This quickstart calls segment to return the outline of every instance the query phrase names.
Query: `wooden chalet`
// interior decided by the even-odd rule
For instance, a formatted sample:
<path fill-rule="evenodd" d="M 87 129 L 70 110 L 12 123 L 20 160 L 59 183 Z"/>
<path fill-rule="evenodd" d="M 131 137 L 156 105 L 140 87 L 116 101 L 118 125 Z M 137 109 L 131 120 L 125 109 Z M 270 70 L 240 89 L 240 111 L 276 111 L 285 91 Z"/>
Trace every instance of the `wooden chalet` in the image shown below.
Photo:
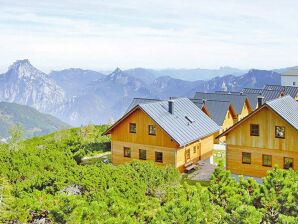
<path fill-rule="evenodd" d="M 156 162 L 157 164 L 172 165 L 176 167 L 181 171 L 192 169 L 197 161 L 209 158 L 212 154 L 214 138 L 214 134 L 218 132 L 220 128 L 216 123 L 203 112 L 198 109 L 188 98 L 178 98 L 166 101 L 152 100 L 135 100 L 123 117 L 107 130 L 103 135 L 111 134 L 112 138 L 112 164 L 119 164 L 132 161 L 136 159 L 143 160 L 148 160 Z"/>
<path fill-rule="evenodd" d="M 196 92 L 194 98 L 196 100 L 200 99 L 201 100 L 206 100 L 207 102 L 211 100 L 218 101 L 227 101 L 233 104 L 235 111 L 237 114 L 237 120 L 240 120 L 246 116 L 253 111 L 251 105 L 247 96 L 240 94 L 234 94 L 217 92 L 213 93 Z M 217 109 L 220 110 L 220 108 Z"/>
<path fill-rule="evenodd" d="M 298 170 L 298 103 L 291 96 L 284 96 L 265 103 L 256 110 L 235 124 L 218 137 L 226 136 L 226 166 L 232 173 L 250 176 L 261 177 L 265 176 L 268 170 L 275 166 L 277 166 L 281 168 Z"/>
<path fill-rule="evenodd" d="M 238 117 L 234 107 L 229 101 L 206 100 L 193 100 L 192 98 L 192 102 L 197 106 L 206 114 L 220 126 L 221 128 L 217 135 L 221 134 L 222 132 L 226 130 L 238 121 Z M 225 142 L 225 137 L 223 136 L 220 140 L 221 142 Z M 219 143 L 216 140 L 215 143 Z"/>

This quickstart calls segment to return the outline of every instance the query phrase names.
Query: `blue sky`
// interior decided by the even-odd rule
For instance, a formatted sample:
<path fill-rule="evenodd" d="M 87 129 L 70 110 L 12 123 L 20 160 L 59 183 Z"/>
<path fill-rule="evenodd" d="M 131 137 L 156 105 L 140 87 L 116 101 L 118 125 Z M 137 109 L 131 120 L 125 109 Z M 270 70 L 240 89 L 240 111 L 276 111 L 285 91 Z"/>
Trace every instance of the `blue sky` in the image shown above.
<path fill-rule="evenodd" d="M 0 70 L 4 71 L 14 60 L 28 58 L 32 64 L 45 71 L 73 67 L 79 67 L 99 70 L 104 69 L 141 67 L 154 68 L 216 68 L 222 66 L 231 66 L 241 68 L 274 68 L 298 65 L 298 1 L 254 0 L 247 1 L 237 0 L 233 1 L 227 0 L 156 0 L 146 1 L 138 0 L 64 1 L 60 0 L 40 1 L 0 0 L 0 53 Z"/>

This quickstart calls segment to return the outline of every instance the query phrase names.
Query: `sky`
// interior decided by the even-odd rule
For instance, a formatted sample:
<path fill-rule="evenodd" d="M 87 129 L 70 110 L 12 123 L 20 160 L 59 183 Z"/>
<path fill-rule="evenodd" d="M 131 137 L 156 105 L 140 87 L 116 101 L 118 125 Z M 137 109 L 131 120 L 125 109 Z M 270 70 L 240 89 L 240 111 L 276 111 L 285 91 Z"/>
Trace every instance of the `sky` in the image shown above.
<path fill-rule="evenodd" d="M 149 1 L 137 0 L 71 0 L 37 0 L 0 0 L 0 71 L 5 71 L 10 64 L 19 59 L 29 59 L 33 65 L 46 72 L 72 67 L 99 70 L 111 70 L 117 67 L 125 69 L 139 67 L 160 69 L 165 68 L 217 68 L 223 66 L 230 66 L 244 69 L 255 68 L 267 69 L 285 67 L 298 65 L 298 1 L 294 0 L 207 0 L 153 0 Z"/>

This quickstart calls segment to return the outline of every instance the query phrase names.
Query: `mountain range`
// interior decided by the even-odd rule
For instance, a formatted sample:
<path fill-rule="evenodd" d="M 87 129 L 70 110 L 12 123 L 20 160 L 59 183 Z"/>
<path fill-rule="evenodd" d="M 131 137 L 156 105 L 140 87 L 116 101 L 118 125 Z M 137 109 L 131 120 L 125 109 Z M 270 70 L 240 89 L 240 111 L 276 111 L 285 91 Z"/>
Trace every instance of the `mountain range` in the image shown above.
<path fill-rule="evenodd" d="M 19 60 L 12 64 L 6 73 L 0 75 L 0 101 L 12 102 L 30 106 L 41 112 L 45 112 L 55 116 L 67 123 L 76 126 L 91 123 L 99 124 L 114 120 L 121 116 L 134 96 L 135 97 L 141 97 L 165 99 L 171 96 L 179 96 L 192 97 L 196 91 L 200 91 L 209 92 L 221 90 L 232 91 L 238 91 L 245 87 L 258 88 L 262 88 L 266 84 L 280 84 L 280 73 L 272 71 L 252 69 L 247 72 L 231 68 L 223 68 L 218 70 L 210 75 L 212 71 L 196 70 L 211 76 L 220 75 L 208 80 L 204 80 L 199 74 L 200 80 L 194 81 L 178 79 L 174 76 L 180 76 L 184 73 L 186 77 L 194 74 L 195 70 L 158 70 L 139 68 L 127 70 L 116 69 L 111 73 L 106 75 L 99 72 L 74 68 L 57 71 L 46 74 L 36 68 L 27 60 Z M 227 75 L 217 73 L 224 72 L 226 69 Z"/>

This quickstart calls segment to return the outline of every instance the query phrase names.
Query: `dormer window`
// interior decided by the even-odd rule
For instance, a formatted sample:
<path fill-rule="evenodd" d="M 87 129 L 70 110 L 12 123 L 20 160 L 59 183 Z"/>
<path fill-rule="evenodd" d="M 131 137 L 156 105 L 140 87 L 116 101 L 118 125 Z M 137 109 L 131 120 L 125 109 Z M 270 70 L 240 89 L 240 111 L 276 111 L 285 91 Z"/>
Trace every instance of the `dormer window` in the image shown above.
<path fill-rule="evenodd" d="M 129 126 L 129 132 L 132 133 L 136 133 L 136 123 L 130 123 Z"/>

